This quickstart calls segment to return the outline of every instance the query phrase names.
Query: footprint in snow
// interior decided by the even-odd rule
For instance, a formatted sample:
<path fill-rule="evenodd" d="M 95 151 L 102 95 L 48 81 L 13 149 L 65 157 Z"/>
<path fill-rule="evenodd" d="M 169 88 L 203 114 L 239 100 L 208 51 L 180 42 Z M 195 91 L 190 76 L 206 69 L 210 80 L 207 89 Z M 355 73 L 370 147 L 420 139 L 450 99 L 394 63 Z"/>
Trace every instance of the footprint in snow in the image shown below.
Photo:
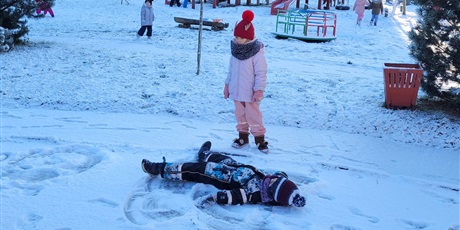
<path fill-rule="evenodd" d="M 51 149 L 37 149 L 31 150 L 27 153 L 1 153 L 3 165 L 1 175 L 3 184 L 5 189 L 13 187 L 18 188 L 30 195 L 37 195 L 39 191 L 44 189 L 43 182 L 56 178 L 72 175 L 86 171 L 102 161 L 104 156 L 98 149 L 88 146 L 77 145 L 73 146 L 58 147 Z"/>
<path fill-rule="evenodd" d="M 377 223 L 381 220 L 379 218 L 369 215 L 362 213 L 362 211 L 354 207 L 350 207 L 352 208 L 349 208 L 350 212 L 355 215 L 366 218 L 369 222 L 373 223 Z"/>

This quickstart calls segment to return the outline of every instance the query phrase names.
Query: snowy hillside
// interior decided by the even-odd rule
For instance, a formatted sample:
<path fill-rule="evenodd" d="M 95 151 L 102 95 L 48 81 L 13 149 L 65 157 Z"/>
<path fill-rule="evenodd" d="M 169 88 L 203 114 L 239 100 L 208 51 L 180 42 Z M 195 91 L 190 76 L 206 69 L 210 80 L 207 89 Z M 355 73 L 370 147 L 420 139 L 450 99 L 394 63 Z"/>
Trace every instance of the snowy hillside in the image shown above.
<path fill-rule="evenodd" d="M 459 171 L 460 127 L 459 118 L 439 112 L 416 108 L 412 110 L 391 110 L 384 108 L 383 62 L 415 63 L 408 53 L 407 31 L 416 23 L 415 6 L 409 6 L 407 16 L 397 12 L 394 18 L 381 16 L 378 26 L 355 26 L 356 14 L 351 11 L 332 11 L 338 14 L 337 40 L 326 43 L 307 43 L 296 40 L 278 40 L 273 35 L 276 17 L 269 15 L 269 6 L 246 6 L 213 8 L 209 2 L 205 4 L 204 18 L 220 18 L 231 25 L 224 31 L 203 30 L 203 44 L 200 75 L 196 75 L 198 30 L 178 28 L 172 17 L 199 18 L 199 9 L 170 7 L 161 1 L 154 1 L 155 16 L 152 42 L 144 38 L 136 39 L 135 34 L 140 26 L 139 14 L 143 0 L 131 0 L 129 5 L 112 0 L 90 1 L 56 0 L 55 17 L 29 21 L 29 47 L 16 47 L 13 51 L 0 54 L 1 88 L 1 229 L 315 229 L 449 229 L 459 230 Z M 271 171 L 280 170 L 286 171 L 307 198 L 307 205 L 303 208 L 268 207 L 259 205 L 196 207 L 200 196 L 216 190 L 209 186 L 190 183 L 173 183 L 150 177 L 140 170 L 140 162 L 144 158 L 159 162 L 164 155 L 168 161 L 191 161 L 202 142 L 213 141 L 213 149 L 238 154 L 237 160 Z M 261 108 L 266 126 L 270 152 L 265 156 L 256 150 L 254 144 L 247 150 L 234 150 L 229 145 L 236 136 L 232 102 L 222 97 L 223 83 L 227 72 L 233 26 L 246 8 L 254 11 L 256 35 L 265 45 L 269 71 L 267 88 Z M 370 12 L 366 10 L 365 20 L 370 20 Z M 425 96 L 421 90 L 418 98 Z"/>

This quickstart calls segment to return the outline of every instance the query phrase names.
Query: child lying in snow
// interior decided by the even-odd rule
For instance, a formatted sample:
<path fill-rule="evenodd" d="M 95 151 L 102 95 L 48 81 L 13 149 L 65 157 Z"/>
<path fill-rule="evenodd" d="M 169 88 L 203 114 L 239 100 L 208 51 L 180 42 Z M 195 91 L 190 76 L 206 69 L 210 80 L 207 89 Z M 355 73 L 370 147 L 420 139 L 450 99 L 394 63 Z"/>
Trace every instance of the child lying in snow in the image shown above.
<path fill-rule="evenodd" d="M 164 179 L 198 182 L 212 185 L 221 190 L 214 195 L 210 195 L 206 200 L 208 202 L 215 202 L 219 204 L 230 204 L 234 205 L 247 203 L 252 204 L 256 204 L 260 203 L 268 205 L 290 206 L 303 207 L 305 204 L 305 198 L 299 194 L 298 188 L 288 177 L 284 172 L 277 172 L 271 175 L 264 172 L 251 165 L 246 165 L 236 161 L 228 156 L 220 153 L 210 151 L 211 146 L 211 142 L 207 141 L 201 147 L 198 153 L 198 162 L 176 163 L 166 163 L 168 162 L 154 163 L 143 159 L 141 164 L 143 171 L 153 176 L 159 175 Z"/>

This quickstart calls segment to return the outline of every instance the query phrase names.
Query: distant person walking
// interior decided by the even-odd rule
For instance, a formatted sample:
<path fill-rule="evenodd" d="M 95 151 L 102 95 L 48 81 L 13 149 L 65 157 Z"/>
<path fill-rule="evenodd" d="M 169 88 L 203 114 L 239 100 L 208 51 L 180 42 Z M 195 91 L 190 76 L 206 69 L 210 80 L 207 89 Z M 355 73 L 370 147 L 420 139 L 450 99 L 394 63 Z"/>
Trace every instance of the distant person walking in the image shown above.
<path fill-rule="evenodd" d="M 370 22 L 370 26 L 371 25 L 377 26 L 377 22 L 378 20 L 379 14 L 383 14 L 384 9 L 383 5 L 382 0 L 372 0 L 370 6 L 372 10 L 372 17 Z M 397 0 L 393 0 L 395 1 Z"/>
<path fill-rule="evenodd" d="M 54 17 L 55 16 L 53 11 L 51 7 L 52 4 L 47 0 L 36 0 L 36 3 L 38 7 L 36 10 L 36 14 L 39 15 L 41 15 L 42 10 L 44 14 L 45 15 L 49 12 L 52 17 Z"/>
<path fill-rule="evenodd" d="M 170 7 L 173 7 L 175 3 L 179 8 L 181 5 L 180 0 L 170 0 Z"/>
<path fill-rule="evenodd" d="M 393 5 L 392 12 L 393 13 L 391 13 L 393 17 L 395 15 L 398 2 L 397 0 L 393 0 L 393 4 L 392 7 Z"/>
<path fill-rule="evenodd" d="M 361 24 L 362 19 L 363 21 L 364 16 L 364 12 L 367 5 L 369 5 L 369 2 L 366 0 L 356 0 L 355 5 L 354 3 L 353 10 L 357 15 L 357 19 L 356 23 L 359 27 Z"/>
<path fill-rule="evenodd" d="M 138 38 L 144 35 L 144 34 L 147 29 L 147 35 L 148 39 L 150 39 L 152 35 L 152 27 L 154 19 L 154 13 L 152 5 L 152 0 L 145 0 L 145 4 L 142 6 L 141 11 L 141 28 L 138 30 L 137 35 Z"/>

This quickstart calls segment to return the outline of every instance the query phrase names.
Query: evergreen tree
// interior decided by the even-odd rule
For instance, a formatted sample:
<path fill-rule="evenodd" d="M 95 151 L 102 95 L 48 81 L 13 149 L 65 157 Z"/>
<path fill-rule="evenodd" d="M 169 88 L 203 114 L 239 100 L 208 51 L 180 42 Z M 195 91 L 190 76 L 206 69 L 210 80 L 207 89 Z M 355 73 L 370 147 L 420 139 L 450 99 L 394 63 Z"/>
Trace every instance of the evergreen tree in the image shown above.
<path fill-rule="evenodd" d="M 460 0 L 416 0 L 418 6 L 417 12 L 420 17 L 416 26 L 410 31 L 409 36 L 411 40 L 410 51 L 411 55 L 419 61 L 424 71 L 424 76 L 421 83 L 422 88 L 430 97 L 438 97 L 442 99 L 454 102 L 456 106 L 460 106 L 460 4 Z"/>
<path fill-rule="evenodd" d="M 34 14 L 35 10 L 38 6 L 36 0 L 0 0 L 0 51 L 7 51 L 17 43 L 19 42 L 21 37 L 28 33 L 28 30 L 26 17 L 41 17 Z M 48 2 L 49 2 L 51 6 L 54 4 L 54 0 L 42 0 Z"/>

